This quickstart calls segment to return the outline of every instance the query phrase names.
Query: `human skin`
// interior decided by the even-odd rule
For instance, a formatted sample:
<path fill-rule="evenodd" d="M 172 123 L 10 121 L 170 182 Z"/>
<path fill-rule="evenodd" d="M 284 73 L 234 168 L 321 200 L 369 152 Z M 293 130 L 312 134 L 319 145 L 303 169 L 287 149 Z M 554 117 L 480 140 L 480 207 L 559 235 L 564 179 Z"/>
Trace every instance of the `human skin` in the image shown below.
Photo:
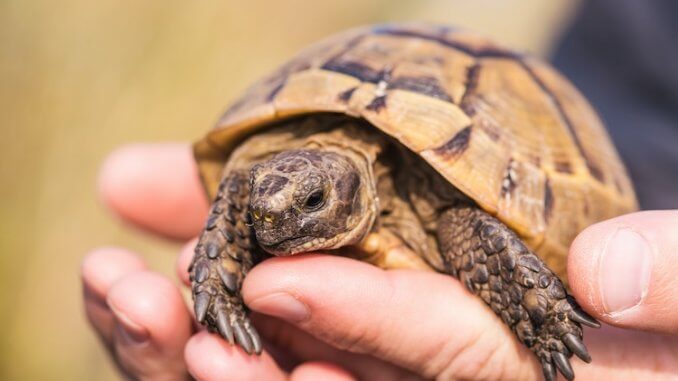
<path fill-rule="evenodd" d="M 541 370 L 535 358 L 479 299 L 464 290 L 458 281 L 446 275 L 404 270 L 386 271 L 355 260 L 322 254 L 313 254 L 271 259 L 256 266 L 246 277 L 242 291 L 245 302 L 253 311 L 253 320 L 267 345 L 261 357 L 250 356 L 219 338 L 200 329 L 193 321 L 192 313 L 180 293 L 180 284 L 189 285 L 187 270 L 197 235 L 201 230 L 208 207 L 188 145 L 178 144 L 141 144 L 120 148 L 107 159 L 101 171 L 99 186 L 101 197 L 114 213 L 131 224 L 156 235 L 186 243 L 177 260 L 178 283 L 147 268 L 139 255 L 120 248 L 98 248 L 86 255 L 82 267 L 85 310 L 92 325 L 122 373 L 133 379 L 282 380 L 418 379 L 519 380 L 541 379 Z M 635 213 L 593 225 L 579 235 L 570 249 L 568 272 L 572 292 L 584 309 L 604 323 L 603 329 L 585 329 L 585 341 L 593 359 L 591 365 L 572 359 L 577 379 L 661 380 L 678 379 L 678 241 L 678 210 Z"/>

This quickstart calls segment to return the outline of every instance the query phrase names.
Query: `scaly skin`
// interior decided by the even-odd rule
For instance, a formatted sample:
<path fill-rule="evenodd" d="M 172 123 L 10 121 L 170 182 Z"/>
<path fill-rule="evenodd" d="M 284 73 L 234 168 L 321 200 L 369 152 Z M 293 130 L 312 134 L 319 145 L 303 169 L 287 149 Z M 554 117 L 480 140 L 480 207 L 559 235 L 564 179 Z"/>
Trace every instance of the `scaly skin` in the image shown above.
<path fill-rule="evenodd" d="M 562 283 L 535 254 L 531 252 L 511 230 L 499 221 L 476 207 L 470 206 L 459 206 L 443 213 L 438 229 L 441 252 L 448 272 L 458 278 L 469 291 L 479 296 L 512 330 L 516 335 L 540 360 L 546 380 L 556 380 L 556 368 L 570 381 L 575 377 L 568 359 L 574 354 L 589 363 L 591 359 L 582 341 L 583 335 L 579 322 L 591 326 L 599 326 L 597 322 L 586 315 L 572 298 L 568 296 Z"/>
<path fill-rule="evenodd" d="M 242 300 L 240 291 L 244 277 L 254 264 L 260 260 L 262 252 L 256 245 L 252 229 L 247 222 L 249 205 L 249 174 L 244 172 L 236 172 L 226 176 L 220 186 L 219 192 L 214 202 L 204 230 L 197 244 L 193 261 L 189 269 L 195 308 L 196 319 L 207 326 L 210 331 L 216 331 L 232 344 L 236 341 L 248 354 L 261 353 L 262 347 L 261 340 L 246 315 L 247 310 Z"/>

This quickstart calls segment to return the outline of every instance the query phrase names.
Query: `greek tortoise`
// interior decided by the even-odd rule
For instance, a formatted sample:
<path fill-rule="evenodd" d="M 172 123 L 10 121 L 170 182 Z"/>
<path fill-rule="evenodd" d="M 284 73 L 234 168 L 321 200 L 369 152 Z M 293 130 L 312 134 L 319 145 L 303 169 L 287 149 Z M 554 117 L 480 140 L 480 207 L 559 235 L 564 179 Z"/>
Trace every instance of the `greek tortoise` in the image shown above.
<path fill-rule="evenodd" d="M 566 290 L 566 259 L 568 247 L 577 233 L 592 223 L 637 209 L 634 191 L 620 159 L 595 111 L 572 85 L 544 62 L 506 49 L 467 31 L 422 25 L 381 25 L 348 31 L 314 45 L 250 88 L 223 116 L 216 127 L 193 147 L 207 195 L 214 200 L 189 270 L 197 320 L 249 353 L 261 353 L 261 340 L 250 323 L 239 291 L 246 273 L 264 257 L 322 250 L 355 257 L 385 268 L 411 268 L 438 271 L 456 277 L 502 319 L 541 362 L 546 380 L 554 380 L 558 369 L 567 380 L 575 377 L 568 359 L 574 354 L 588 363 L 591 359 L 582 341 L 582 326 L 599 327 L 599 323 L 584 312 Z"/>

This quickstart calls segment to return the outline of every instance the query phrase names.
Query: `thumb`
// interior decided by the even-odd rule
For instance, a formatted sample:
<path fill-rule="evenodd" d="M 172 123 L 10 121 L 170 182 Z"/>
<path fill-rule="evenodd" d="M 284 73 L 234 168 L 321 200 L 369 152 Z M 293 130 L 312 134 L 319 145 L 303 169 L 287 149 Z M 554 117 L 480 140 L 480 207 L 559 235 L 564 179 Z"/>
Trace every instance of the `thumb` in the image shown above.
<path fill-rule="evenodd" d="M 568 276 L 573 293 L 582 306 L 598 318 L 611 324 L 623 327 L 678 334 L 678 316 L 675 312 L 678 308 L 678 235 L 678 211 L 648 211 L 625 215 L 593 225 L 581 233 L 572 244 L 568 261 Z"/>

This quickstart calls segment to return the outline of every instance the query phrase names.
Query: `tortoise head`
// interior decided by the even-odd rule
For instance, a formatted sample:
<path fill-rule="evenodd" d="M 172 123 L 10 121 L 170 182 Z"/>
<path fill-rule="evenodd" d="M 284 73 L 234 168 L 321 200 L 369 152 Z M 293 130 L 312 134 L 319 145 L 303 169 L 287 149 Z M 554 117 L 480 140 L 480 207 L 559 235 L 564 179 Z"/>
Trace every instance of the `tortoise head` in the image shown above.
<path fill-rule="evenodd" d="M 376 201 L 365 188 L 371 188 L 369 174 L 365 162 L 361 164 L 342 154 L 318 150 L 289 150 L 278 154 L 268 161 L 257 164 L 252 168 L 250 176 L 251 185 L 250 212 L 258 243 L 267 251 L 275 255 L 288 255 L 325 249 L 332 249 L 357 243 L 371 230 L 375 217 Z"/>

